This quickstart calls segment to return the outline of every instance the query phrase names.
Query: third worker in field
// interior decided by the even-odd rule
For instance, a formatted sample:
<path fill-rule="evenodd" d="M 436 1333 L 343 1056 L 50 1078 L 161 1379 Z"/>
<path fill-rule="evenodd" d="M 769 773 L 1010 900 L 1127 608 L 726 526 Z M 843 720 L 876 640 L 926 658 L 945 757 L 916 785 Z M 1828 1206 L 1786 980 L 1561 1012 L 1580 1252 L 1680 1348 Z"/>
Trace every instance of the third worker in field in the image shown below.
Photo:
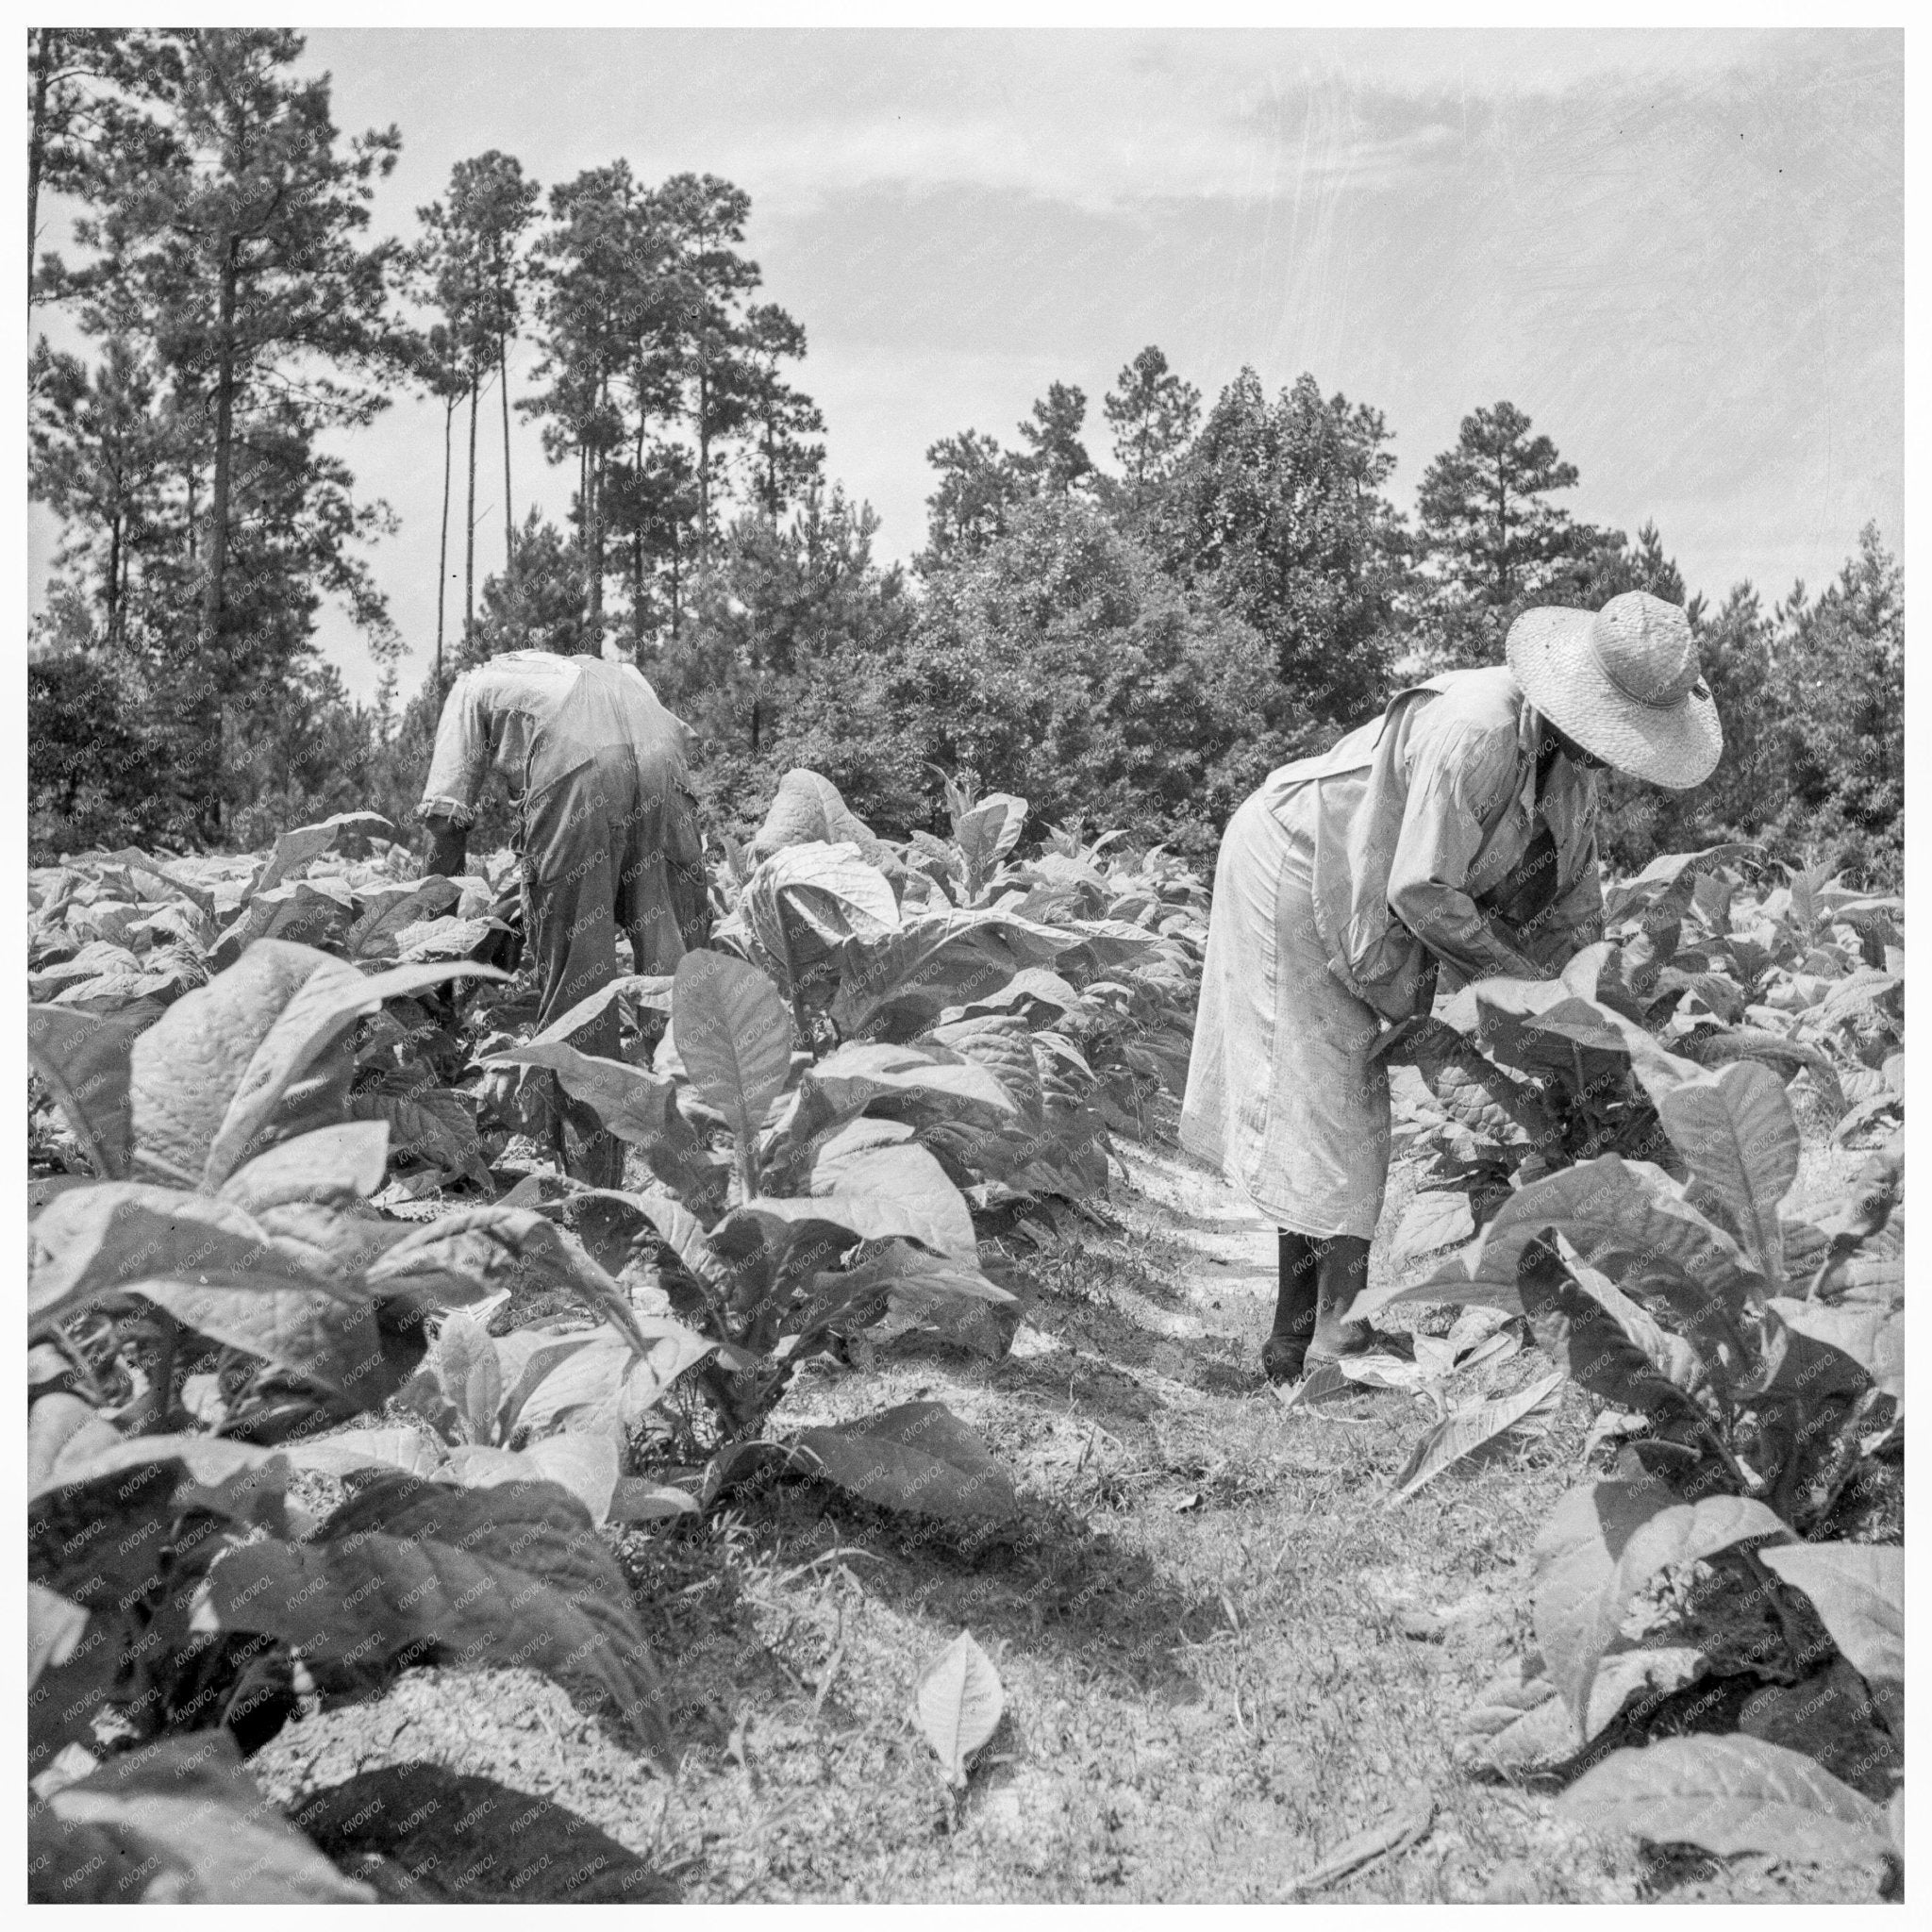
<path fill-rule="evenodd" d="M 1345 1312 L 1363 1289 L 1388 1174 L 1391 1127 L 1388 1073 L 1373 1051 L 1386 1024 L 1430 1012 L 1435 993 L 1486 975 L 1550 976 L 1601 931 L 1603 904 L 1597 859 L 1597 771 L 1608 767 L 1671 790 L 1701 784 L 1719 762 L 1723 734 L 1685 610 L 1640 591 L 1612 598 L 1599 612 L 1550 608 L 1526 610 L 1509 630 L 1504 665 L 1445 673 L 1404 692 L 1327 753 L 1278 768 L 1232 817 L 1219 850 L 1203 979 L 1180 1130 L 1183 1145 L 1222 1170 L 1280 1230 L 1277 1306 L 1261 1365 L 1277 1383 L 1375 1340 Z"/>

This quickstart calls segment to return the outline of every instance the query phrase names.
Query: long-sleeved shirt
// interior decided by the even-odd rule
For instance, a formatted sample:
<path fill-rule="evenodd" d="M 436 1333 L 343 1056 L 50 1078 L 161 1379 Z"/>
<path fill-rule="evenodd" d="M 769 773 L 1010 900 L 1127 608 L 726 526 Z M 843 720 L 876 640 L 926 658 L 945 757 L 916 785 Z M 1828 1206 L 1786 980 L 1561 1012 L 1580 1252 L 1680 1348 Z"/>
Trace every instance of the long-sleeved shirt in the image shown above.
<path fill-rule="evenodd" d="M 491 770 L 501 774 L 517 796 L 536 792 L 589 764 L 603 751 L 630 745 L 642 757 L 669 756 L 682 779 L 692 738 L 690 728 L 666 708 L 637 667 L 595 658 L 528 650 L 506 653 L 459 675 L 444 701 L 418 817 L 442 817 L 464 828 L 472 824 L 481 789 Z"/>
<path fill-rule="evenodd" d="M 1447 673 L 1398 694 L 1382 713 L 1323 755 L 1277 769 L 1263 787 L 1272 808 L 1309 823 L 1309 800 L 1295 795 L 1312 787 L 1314 920 L 1334 973 L 1351 991 L 1390 1020 L 1426 1008 L 1432 958 L 1464 979 L 1497 974 L 1543 978 L 1557 955 L 1597 936 L 1603 907 L 1597 855 L 1597 796 L 1593 774 L 1558 754 L 1537 781 L 1544 724 L 1506 666 Z"/>

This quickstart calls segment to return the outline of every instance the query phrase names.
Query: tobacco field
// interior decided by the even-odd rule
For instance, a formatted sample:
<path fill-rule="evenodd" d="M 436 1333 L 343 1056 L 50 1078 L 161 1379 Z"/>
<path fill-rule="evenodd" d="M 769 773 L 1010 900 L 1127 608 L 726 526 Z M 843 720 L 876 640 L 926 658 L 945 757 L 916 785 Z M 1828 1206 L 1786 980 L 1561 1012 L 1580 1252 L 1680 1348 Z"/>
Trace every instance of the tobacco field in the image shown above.
<path fill-rule="evenodd" d="M 1208 909 L 1205 880 L 1170 853 L 1073 828 L 1028 839 L 1026 800 L 948 786 L 949 834 L 878 840 L 820 775 L 792 771 L 752 843 L 715 854 L 712 943 L 664 977 L 631 973 L 541 1032 L 530 974 L 480 963 L 509 935 L 511 855 L 437 879 L 375 814 L 343 813 L 246 856 L 87 853 L 29 874 L 29 1892 L 53 1900 L 1397 1899 L 1441 1901 L 1903 1897 L 1903 903 L 1736 845 L 1666 857 L 1608 889 L 1608 931 L 1551 981 L 1481 980 L 1389 1036 L 1400 1153 L 1364 1312 L 1407 1341 L 1271 1391 L 1255 1358 L 1273 1304 L 1273 1232 L 1173 1145 Z M 625 1144 L 625 1186 L 583 1188 L 545 1150 L 553 1081 Z M 568 1038 L 614 1001 L 622 1056 L 586 1056 Z"/>

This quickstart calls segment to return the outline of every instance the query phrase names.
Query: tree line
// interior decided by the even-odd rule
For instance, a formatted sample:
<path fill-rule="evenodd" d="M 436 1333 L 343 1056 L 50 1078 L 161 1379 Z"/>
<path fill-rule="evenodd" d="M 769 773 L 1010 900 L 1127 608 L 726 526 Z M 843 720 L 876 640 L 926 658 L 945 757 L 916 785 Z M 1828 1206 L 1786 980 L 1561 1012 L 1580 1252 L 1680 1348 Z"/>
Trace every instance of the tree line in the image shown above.
<path fill-rule="evenodd" d="M 1593 606 L 1637 587 L 1688 605 L 1727 733 L 1726 759 L 1696 793 L 1661 796 L 1611 781 L 1607 838 L 1616 859 L 1738 830 L 1894 877 L 1903 853 L 1903 578 L 1874 528 L 1822 594 L 1799 586 L 1770 608 L 1745 584 L 1713 607 L 1690 592 L 1653 524 L 1631 535 L 1577 520 L 1562 504 L 1579 474 L 1512 403 L 1474 409 L 1422 474 L 1412 516 L 1392 502 L 1393 436 L 1380 412 L 1301 377 L 1274 396 L 1244 369 L 1210 406 L 1154 345 L 1128 360 L 1100 405 L 1111 468 L 1093 459 L 1082 390 L 1054 382 L 1006 442 L 974 427 L 933 444 L 926 544 L 908 571 L 875 559 L 876 517 L 824 476 L 824 417 L 795 379 L 808 341 L 745 252 L 750 198 L 709 174 L 641 184 L 622 158 L 545 190 L 497 151 L 458 161 L 411 246 L 366 240 L 371 202 L 400 149 L 393 127 L 344 142 L 330 121 L 327 79 L 298 78 L 299 36 L 253 28 L 164 32 L 36 29 L 29 40 L 29 232 L 44 190 L 76 207 L 75 262 L 29 244 L 29 304 L 62 304 L 91 345 L 87 357 L 34 351 L 29 482 L 66 531 L 31 675 L 35 849 L 145 838 L 255 843 L 286 821 L 352 803 L 408 810 L 447 677 L 463 665 L 528 643 L 631 656 L 703 737 L 700 781 L 719 824 L 742 830 L 784 768 L 812 764 L 886 829 L 933 823 L 946 772 L 1025 793 L 1042 818 L 1120 825 L 1207 854 L 1232 807 L 1273 765 L 1318 747 L 1435 669 L 1499 661 L 1508 623 L 1532 602 Z M 389 523 L 321 439 L 365 423 L 400 393 L 442 404 L 443 499 L 437 637 L 418 691 L 400 701 L 399 641 L 362 552 Z M 376 705 L 355 708 L 312 646 L 316 608 L 341 596 L 388 672 Z M 565 526 L 514 511 L 511 412 L 538 420 L 546 458 L 575 473 Z M 502 428 L 501 566 L 477 576 L 478 482 Z M 511 352 L 535 349 L 535 386 L 511 396 Z"/>

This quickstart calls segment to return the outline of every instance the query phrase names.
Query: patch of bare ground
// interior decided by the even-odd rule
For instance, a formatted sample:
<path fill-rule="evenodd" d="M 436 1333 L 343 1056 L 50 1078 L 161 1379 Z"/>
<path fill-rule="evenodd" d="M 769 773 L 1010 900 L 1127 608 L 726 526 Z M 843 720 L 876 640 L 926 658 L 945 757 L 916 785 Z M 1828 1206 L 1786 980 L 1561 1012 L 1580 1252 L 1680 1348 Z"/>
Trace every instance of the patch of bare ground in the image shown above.
<path fill-rule="evenodd" d="M 992 1530 L 893 1518 L 815 1486 L 785 1483 L 683 1530 L 625 1533 L 619 1546 L 666 1676 L 683 1760 L 667 1783 L 547 1683 L 526 1673 L 413 1674 L 378 1700 L 292 1724 L 256 1761 L 265 1785 L 291 1808 L 341 1780 L 404 1763 L 489 1779 L 562 1807 L 691 1901 L 1276 1901 L 1347 1839 L 1424 1796 L 1435 1808 L 1423 1837 L 1327 1889 L 1335 1901 L 1591 1903 L 1870 1897 L 1858 1877 L 1755 1860 L 1646 1857 L 1630 1840 L 1582 1833 L 1554 1818 L 1551 1793 L 1472 1781 L 1449 1757 L 1459 1711 L 1527 1633 L 1522 1566 L 1537 1523 L 1577 1471 L 1590 1406 L 1573 1390 L 1548 1434 L 1441 1477 L 1397 1509 L 1383 1501 L 1428 1417 L 1401 1394 L 1368 1395 L 1313 1412 L 1282 1407 L 1257 1367 L 1274 1300 L 1274 1232 L 1213 1176 L 1169 1152 L 1127 1149 L 1128 1183 L 1091 1217 L 1065 1213 L 1045 1247 L 1012 1246 L 1035 1303 L 1010 1355 L 996 1364 L 942 1350 L 887 1352 L 861 1371 L 814 1362 L 777 1418 L 789 1425 L 846 1419 L 923 1396 L 942 1400 L 984 1434 L 1020 1485 L 1021 1516 Z M 986 1648 L 1006 1685 L 1006 1716 L 956 1798 L 911 1715 L 914 1674 L 963 1627 Z M 1490 1371 L 1491 1393 L 1520 1387 L 1541 1366 L 1534 1353 Z M 1384 1229 L 1406 1207 L 1413 1180 L 1399 1164 Z"/>

